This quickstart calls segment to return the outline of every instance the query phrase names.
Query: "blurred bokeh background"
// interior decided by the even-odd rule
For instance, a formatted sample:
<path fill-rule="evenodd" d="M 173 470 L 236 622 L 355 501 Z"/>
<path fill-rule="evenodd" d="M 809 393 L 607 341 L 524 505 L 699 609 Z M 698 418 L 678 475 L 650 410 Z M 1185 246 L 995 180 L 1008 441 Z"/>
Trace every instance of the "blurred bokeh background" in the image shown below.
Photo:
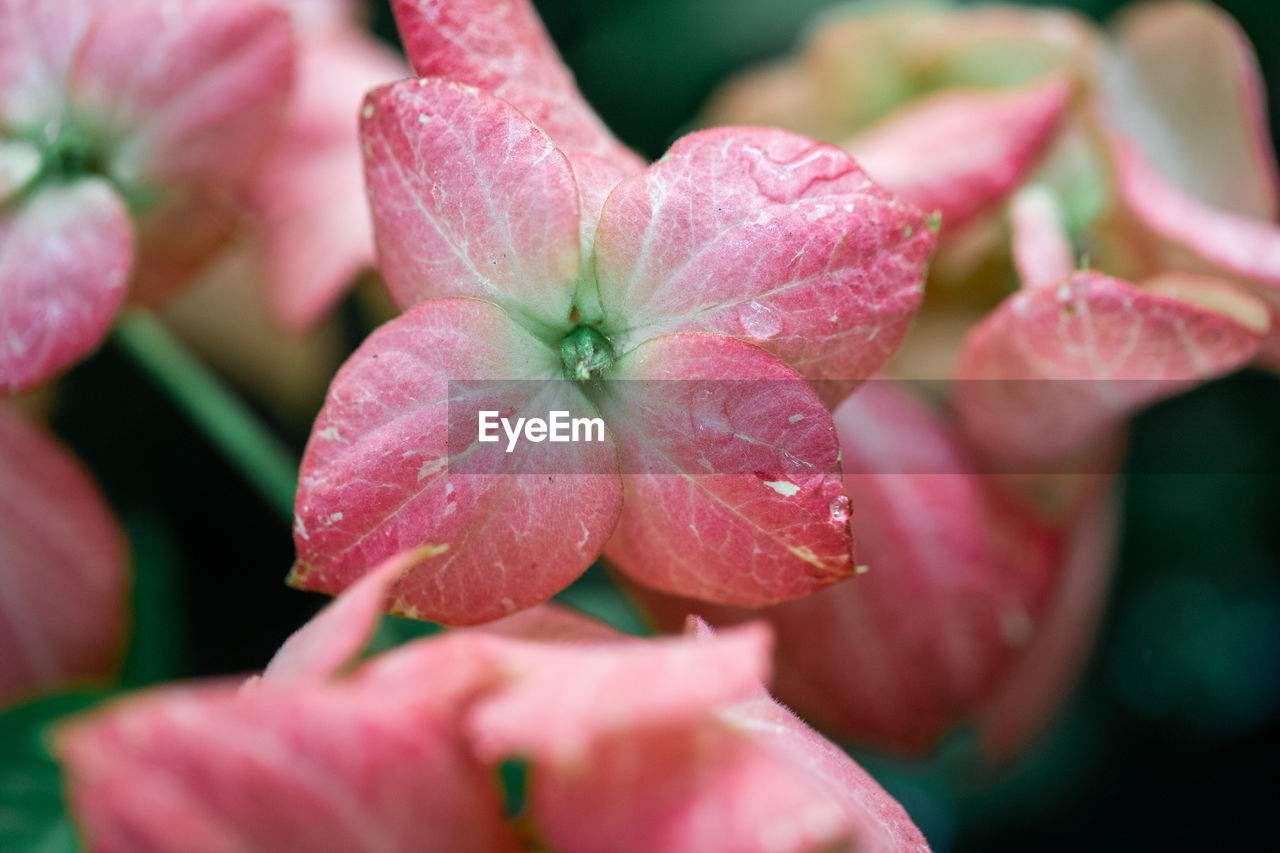
<path fill-rule="evenodd" d="M 1084 680 L 1047 731 L 1009 768 L 974 766 L 963 733 L 926 763 L 906 764 L 859 753 L 859 758 L 900 798 L 938 851 L 1200 849 L 1271 847 L 1280 818 L 1280 378 L 1252 371 L 1223 380 L 1142 414 L 1136 425 L 1123 488 L 1123 531 L 1110 604 Z M 324 601 L 282 584 L 294 554 L 288 523 L 252 490 L 121 351 L 110 345 L 68 375 L 52 405 L 54 429 L 93 469 L 128 529 L 136 561 L 134 637 L 125 672 L 128 685 L 260 669 L 281 641 Z M 715 85 L 742 67 L 788 51 L 823 0 L 537 0 L 537 6 L 588 98 L 625 143 L 654 158 L 682 131 Z M 1271 116 L 1280 115 L 1280 5 L 1274 0 L 1231 0 L 1223 4 L 1254 41 L 1270 88 Z M 300 454 L 310 424 L 305 404 L 288 414 L 242 388 L 267 422 Z M 349 349 L 367 333 L 376 314 L 359 294 L 341 308 L 340 335 Z M 594 574 L 572 593 L 608 615 L 610 597 Z M 369 0 L 371 24 L 382 37 L 396 39 L 386 0 Z M 1062 2 L 1102 21 L 1122 4 L 1114 0 Z M 1173 453 L 1197 461 L 1195 472 L 1152 474 Z"/>

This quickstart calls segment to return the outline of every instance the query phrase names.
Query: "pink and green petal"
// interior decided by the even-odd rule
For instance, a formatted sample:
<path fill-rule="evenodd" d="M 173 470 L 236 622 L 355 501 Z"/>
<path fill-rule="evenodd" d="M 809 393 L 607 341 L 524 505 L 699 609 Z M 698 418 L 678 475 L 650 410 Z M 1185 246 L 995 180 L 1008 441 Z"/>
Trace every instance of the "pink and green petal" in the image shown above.
<path fill-rule="evenodd" d="M 1267 124 L 1262 79 L 1254 53 L 1245 34 L 1226 12 L 1209 3 L 1175 0 L 1137 4 L 1120 15 L 1115 24 L 1117 42 L 1102 85 L 1111 119 L 1136 143 L 1158 174 L 1209 207 L 1247 217 L 1271 221 L 1277 214 L 1277 173 Z"/>
<path fill-rule="evenodd" d="M 877 182 L 925 212 L 939 211 L 943 228 L 954 232 L 995 207 L 1025 178 L 1051 142 L 1070 100 L 1071 86 L 1067 78 L 1055 78 L 1013 90 L 948 89 L 914 102 L 909 108 L 899 111 L 844 146 Z"/>
<path fill-rule="evenodd" d="M 757 348 L 722 336 L 676 335 L 650 340 L 615 363 L 598 404 L 617 441 L 623 474 L 624 508 L 606 554 L 633 579 L 671 593 L 742 606 L 758 606 L 804 596 L 853 573 L 847 499 L 840 484 L 837 439 L 828 413 L 814 392 L 796 374 Z"/>
<path fill-rule="evenodd" d="M 303 461 L 296 507 L 295 540 L 299 554 L 291 581 L 302 588 L 337 593 L 365 574 L 369 568 L 403 550 L 427 545 L 432 555 L 421 560 L 392 588 L 396 613 L 452 624 L 482 623 L 544 601 L 579 575 L 597 556 L 614 525 L 622 498 L 612 440 L 568 445 L 530 444 L 509 455 L 501 442 L 479 445 L 473 432 L 464 433 L 468 446 L 450 445 L 450 407 L 483 408 L 525 415 L 539 407 L 543 418 L 551 407 L 576 411 L 590 406 L 575 387 L 562 380 L 559 356 L 495 306 L 474 300 L 445 299 L 426 302 L 374 332 L 338 373 L 315 427 Z M 482 380 L 474 392 L 450 388 L 451 380 Z M 571 446 L 579 468 L 569 472 L 562 448 Z M 564 518 L 577 520 L 572 530 L 563 530 Z"/>
<path fill-rule="evenodd" d="M 1063 462 L 1101 438 L 1143 406 L 1244 366 L 1255 356 L 1268 322 L 1265 306 L 1221 282 L 1182 276 L 1145 289 L 1092 272 L 1079 272 L 1055 287 L 1026 288 L 1008 299 L 967 336 L 957 372 L 955 400 L 966 433 L 990 458 L 1017 466 Z"/>
<path fill-rule="evenodd" d="M 658 334 L 707 332 L 726 335 L 757 345 L 810 379 L 851 383 L 871 376 L 898 346 L 921 300 L 924 275 L 935 237 L 921 213 L 874 184 L 845 152 L 780 130 L 726 128 L 695 133 L 683 138 L 650 170 L 619 185 L 606 204 L 597 238 L 596 267 L 604 329 L 623 352 Z"/>
<path fill-rule="evenodd" d="M 128 3 L 96 18 L 77 54 L 68 87 L 82 122 L 111 141 L 107 165 L 114 178 L 130 186 L 173 181 L 221 184 L 246 179 L 280 128 L 294 66 L 290 20 L 283 10 L 248 0 L 176 0 L 168 3 Z"/>
<path fill-rule="evenodd" d="M 109 706 L 68 724 L 57 733 L 55 750 L 67 770 L 69 802 L 89 848 L 107 853 L 145 853 L 172 850 L 175 837 L 188 848 L 215 853 L 267 853 L 280 850 L 338 851 L 514 851 L 518 849 L 503 821 L 503 813 L 487 771 L 476 764 L 448 718 L 419 703 L 387 701 L 340 687 L 300 685 L 244 691 L 219 686 L 169 689 Z"/>
<path fill-rule="evenodd" d="M 507 101 L 548 134 L 573 164 L 584 198 L 583 236 L 588 246 L 600 208 L 609 190 L 622 179 L 645 168 L 642 160 L 618 142 L 582 98 L 529 0 L 393 0 L 392 4 L 405 48 L 413 67 L 421 76 L 442 76 L 487 91 Z"/>
<path fill-rule="evenodd" d="M 124 297 L 134 255 L 134 231 L 123 203 L 105 181 L 87 178 L 74 183 L 46 187 L 0 212 L 0 391 L 24 390 L 45 381 L 86 356 L 101 344 Z"/>
<path fill-rule="evenodd" d="M 80 682 L 111 680 L 121 662 L 127 629 L 128 568 L 123 533 L 88 472 L 62 446 L 0 402 L 0 661 L 0 706 L 38 691 Z"/>
<path fill-rule="evenodd" d="M 539 331 L 569 329 L 574 283 L 580 267 L 578 191 L 571 166 L 549 138 L 506 102 L 469 86 L 440 79 L 426 79 L 385 86 L 367 96 L 363 116 L 365 167 L 381 269 L 394 298 L 402 308 L 438 297 L 463 296 L 491 301 Z"/>
<path fill-rule="evenodd" d="M 6 0 L 0 11 L 0 123 L 9 129 L 20 128 L 43 130 L 44 123 L 61 115 L 64 107 L 66 78 L 75 52 L 96 8 L 106 5 L 106 0 Z"/>

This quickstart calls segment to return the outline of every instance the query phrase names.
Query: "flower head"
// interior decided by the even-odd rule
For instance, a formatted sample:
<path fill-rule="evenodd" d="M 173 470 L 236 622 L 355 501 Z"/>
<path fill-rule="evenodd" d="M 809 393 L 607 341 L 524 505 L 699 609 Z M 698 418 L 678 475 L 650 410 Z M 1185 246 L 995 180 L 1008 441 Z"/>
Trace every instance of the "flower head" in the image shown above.
<path fill-rule="evenodd" d="M 362 112 L 366 170 L 382 273 L 405 314 L 374 333 L 338 374 L 308 446 L 297 503 L 295 584 L 337 592 L 385 556 L 426 543 L 434 550 L 397 587 L 398 610 L 449 623 L 481 622 L 538 603 L 569 583 L 604 550 L 632 576 L 658 588 L 738 604 L 759 604 L 802 596 L 852 572 L 847 517 L 830 510 L 841 501 L 835 431 L 814 382 L 831 402 L 881 366 L 899 342 L 917 306 L 934 235 L 919 212 L 873 184 L 846 153 L 792 134 L 753 128 L 712 129 L 685 137 L 649 169 L 611 137 L 581 100 L 527 3 L 396 3 L 407 50 L 420 74 L 445 74 L 394 84 L 371 93 Z M 551 467 L 549 444 L 515 459 L 477 441 L 450 442 L 451 403 L 485 399 L 494 411 L 530 413 L 554 398 L 564 409 L 601 416 L 609 433 L 598 446 L 577 446 L 570 470 Z M 711 383 L 746 380 L 708 399 Z"/>

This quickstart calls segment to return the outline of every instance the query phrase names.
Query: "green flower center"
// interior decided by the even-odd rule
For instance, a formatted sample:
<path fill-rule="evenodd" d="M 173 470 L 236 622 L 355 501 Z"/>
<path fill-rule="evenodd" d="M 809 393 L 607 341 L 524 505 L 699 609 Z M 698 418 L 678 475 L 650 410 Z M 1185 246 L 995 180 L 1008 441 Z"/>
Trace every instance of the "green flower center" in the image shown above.
<path fill-rule="evenodd" d="M 563 339 L 560 346 L 560 352 L 566 378 L 579 382 L 584 382 L 600 377 L 613 362 L 615 358 L 613 350 L 605 336 L 591 326 L 578 326 Z"/>

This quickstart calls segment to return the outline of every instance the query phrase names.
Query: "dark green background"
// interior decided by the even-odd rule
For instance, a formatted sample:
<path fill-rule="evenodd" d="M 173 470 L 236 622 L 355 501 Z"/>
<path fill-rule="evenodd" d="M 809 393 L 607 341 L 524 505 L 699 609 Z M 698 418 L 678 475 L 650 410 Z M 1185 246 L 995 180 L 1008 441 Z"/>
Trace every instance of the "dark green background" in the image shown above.
<path fill-rule="evenodd" d="M 1152 472 L 1175 450 L 1197 460 L 1201 474 L 1133 474 L 1125 480 L 1123 534 L 1111 603 L 1085 681 L 1047 733 L 1012 767 L 997 771 L 974 764 L 966 737 L 958 736 L 931 762 L 906 765 L 860 756 L 911 812 L 938 851 L 1213 849 L 1271 846 L 1280 796 L 1280 411 L 1280 379 L 1247 372 L 1161 406 L 1138 419 L 1129 468 Z M 135 636 L 125 676 L 132 686 L 190 676 L 259 670 L 282 640 L 323 602 L 319 597 L 288 590 L 281 583 L 294 555 L 288 528 L 121 353 L 110 345 L 69 375 L 54 422 L 56 430 L 92 467 L 128 527 L 137 561 Z M 713 85 L 737 68 L 788 49 L 820 0 L 543 0 L 537 4 L 586 95 L 625 142 L 656 157 L 681 131 Z M 33 737 L 37 721 L 85 700 L 65 698 L 0 716 L 0 849 L 65 849 L 71 833 L 56 817 L 56 778 Z M 1256 42 L 1272 92 L 1280 91 L 1280 9 L 1274 0 L 1225 3 Z M 617 610 L 594 574 L 571 591 L 574 598 L 608 614 Z M 358 309 L 344 307 L 352 347 L 368 330 Z M 385 2 L 371 3 L 374 25 L 385 37 L 395 37 Z M 306 425 L 272 422 L 300 453 Z M 1113 1 L 1068 4 L 1099 17 L 1118 7 Z"/>

